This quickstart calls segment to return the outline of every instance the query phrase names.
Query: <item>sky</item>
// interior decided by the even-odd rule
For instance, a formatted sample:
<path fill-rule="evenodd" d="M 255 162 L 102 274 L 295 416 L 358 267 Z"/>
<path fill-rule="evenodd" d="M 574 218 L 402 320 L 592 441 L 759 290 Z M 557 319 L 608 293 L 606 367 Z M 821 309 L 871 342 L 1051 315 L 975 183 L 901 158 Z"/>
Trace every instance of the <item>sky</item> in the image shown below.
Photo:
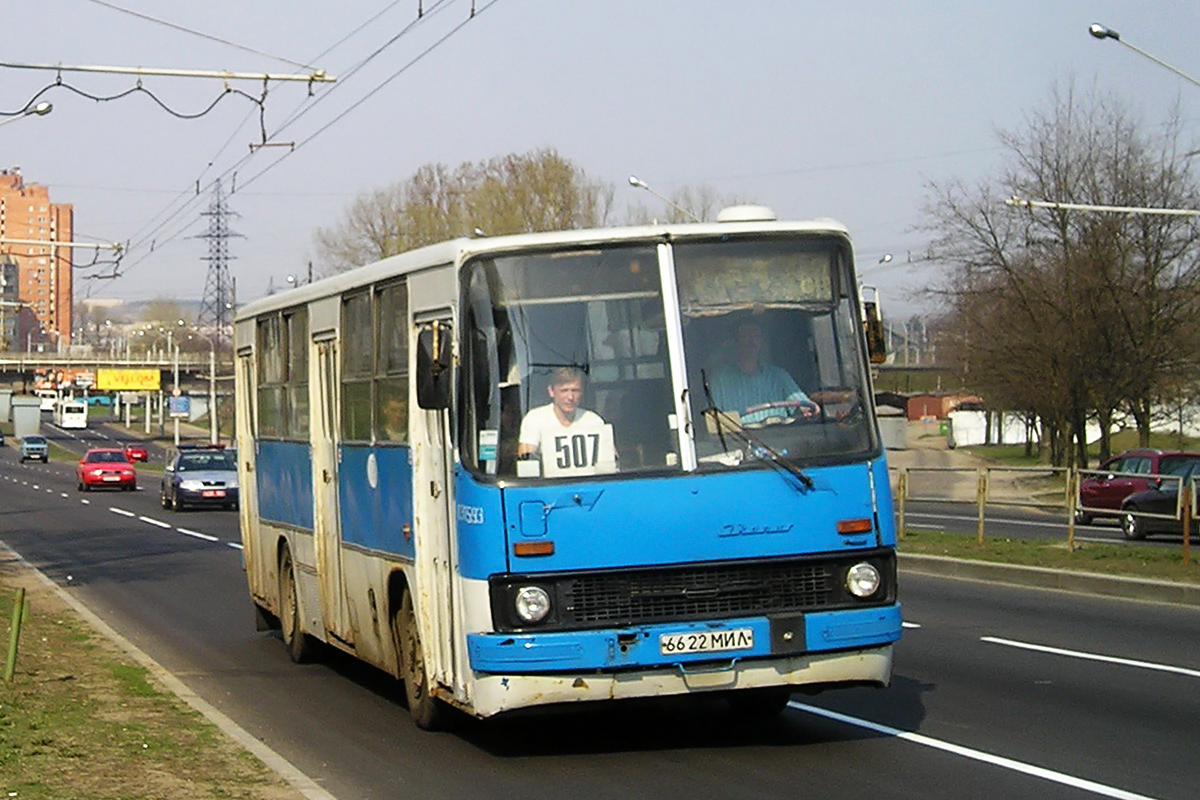
<path fill-rule="evenodd" d="M 619 223 L 626 205 L 662 207 L 627 178 L 634 174 L 666 197 L 684 186 L 711 188 L 718 195 L 771 206 L 782 220 L 832 217 L 848 225 L 863 281 L 878 287 L 886 314 L 895 319 L 939 310 L 919 295 L 943 276 L 942 267 L 921 258 L 931 235 L 921 228 L 932 182 L 962 180 L 972 185 L 1001 174 L 998 130 L 1019 130 L 1029 114 L 1047 107 L 1053 86 L 1072 82 L 1114 94 L 1149 122 L 1160 122 L 1178 104 L 1188 137 L 1200 145 L 1200 88 L 1126 46 L 1127 42 L 1190 75 L 1200 75 L 1200 3 L 1007 0 L 1004 3 L 864 0 L 836 4 L 791 0 L 207 0 L 203 3 L 164 3 L 149 0 L 4 0 L 0 112 L 18 112 L 34 99 L 54 104 L 53 113 L 0 125 L 0 168 L 19 167 L 26 182 L 50 186 L 52 202 L 75 205 L 75 239 L 128 245 L 116 279 L 94 279 L 91 251 L 76 250 L 76 298 L 201 300 L 210 264 L 205 238 L 213 185 L 220 178 L 232 216 L 228 246 L 239 305 L 320 266 L 313 233 L 338 222 L 356 197 L 407 178 L 423 165 L 471 162 L 552 147 L 592 178 L 613 184 Z M 337 83 L 270 82 L 261 117 L 258 105 L 218 80 L 28 69 L 26 65 L 107 66 L 309 75 L 315 68 L 338 78 Z M 1120 32 L 1121 42 L 1088 36 L 1088 24 L 1101 23 Z M 229 86 L 258 99 L 262 81 L 230 81 Z M 262 141 L 262 126 L 274 147 L 251 148 Z"/>

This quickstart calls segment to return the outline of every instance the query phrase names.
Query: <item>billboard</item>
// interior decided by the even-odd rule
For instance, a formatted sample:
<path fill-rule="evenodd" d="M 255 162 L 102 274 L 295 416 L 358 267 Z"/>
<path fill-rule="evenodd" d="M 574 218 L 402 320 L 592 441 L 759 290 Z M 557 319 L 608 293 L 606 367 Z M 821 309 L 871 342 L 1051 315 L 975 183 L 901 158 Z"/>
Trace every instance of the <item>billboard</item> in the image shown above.
<path fill-rule="evenodd" d="M 96 377 L 93 389 L 100 391 L 158 391 L 161 387 L 161 370 L 157 369 L 133 368 L 98 368 L 96 372 Z"/>

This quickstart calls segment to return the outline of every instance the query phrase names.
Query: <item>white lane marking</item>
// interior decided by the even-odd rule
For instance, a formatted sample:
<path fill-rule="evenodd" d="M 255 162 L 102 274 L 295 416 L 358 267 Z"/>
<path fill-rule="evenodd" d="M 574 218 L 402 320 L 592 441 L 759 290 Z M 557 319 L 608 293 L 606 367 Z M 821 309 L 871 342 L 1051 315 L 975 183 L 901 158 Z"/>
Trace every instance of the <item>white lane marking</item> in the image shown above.
<path fill-rule="evenodd" d="M 85 498 L 81 498 L 80 502 L 85 505 L 89 505 L 91 501 Z"/>
<path fill-rule="evenodd" d="M 68 493 L 64 492 L 62 492 L 61 495 L 62 498 L 67 498 L 69 497 Z"/>
<path fill-rule="evenodd" d="M 859 718 L 853 717 L 791 700 L 788 705 L 795 709 L 904 740 L 1049 781 L 1120 800 L 1156 800 L 1153 798 L 1011 759 L 915 733 L 894 728 Z"/>
<path fill-rule="evenodd" d="M 902 622 L 902 628 L 912 628 L 914 629 L 921 628 L 920 624 L 909 622 Z"/>
<path fill-rule="evenodd" d="M 938 519 L 978 523 L 978 516 L 967 516 L 931 514 L 916 512 L 906 512 L 906 519 L 916 518 L 931 519 Z M 1048 522 L 1027 521 L 1005 518 L 1003 519 L 992 519 L 993 522 L 1019 526 L 1060 528 L 1066 525 L 1066 521 Z"/>
<path fill-rule="evenodd" d="M 183 528 L 174 528 L 178 532 L 190 536 L 212 542 L 218 541 L 218 537 L 198 532 Z"/>
<path fill-rule="evenodd" d="M 1110 656 L 1064 649 L 994 637 L 981 637 L 981 641 L 1052 654 L 1135 667 L 1184 675 L 1191 677 L 1200 677 L 1200 670 Z"/>
<path fill-rule="evenodd" d="M 171 524 L 152 518 L 145 516 L 139 516 L 138 520 L 163 528 L 172 528 Z"/>
<path fill-rule="evenodd" d="M 138 516 L 133 512 L 127 511 L 126 510 L 114 507 L 110 507 L 109 510 L 114 513 L 129 517 L 134 517 Z"/>
<path fill-rule="evenodd" d="M 243 544 L 236 542 L 227 542 L 226 545 L 231 548 L 239 550 L 243 550 Z"/>

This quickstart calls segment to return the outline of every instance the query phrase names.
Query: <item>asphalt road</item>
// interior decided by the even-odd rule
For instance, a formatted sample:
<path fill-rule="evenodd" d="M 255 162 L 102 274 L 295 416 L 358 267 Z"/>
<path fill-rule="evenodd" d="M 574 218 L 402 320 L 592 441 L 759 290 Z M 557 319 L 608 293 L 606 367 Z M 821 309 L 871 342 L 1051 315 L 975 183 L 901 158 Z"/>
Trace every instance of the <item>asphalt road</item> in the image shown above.
<path fill-rule="evenodd" d="M 339 798 L 447 797 L 606 798 L 861 796 L 896 798 L 1195 798 L 1200 775 L 1194 744 L 1200 701 L 1200 610 L 904 574 L 901 588 L 906 624 L 892 688 L 796 696 L 791 709 L 768 723 L 741 723 L 716 702 L 653 701 L 584 707 L 565 713 L 539 713 L 482 723 L 464 719 L 449 733 L 426 734 L 413 727 L 390 679 L 341 656 L 303 667 L 291 664 L 277 638 L 256 632 L 240 563 L 236 515 L 223 511 L 168 512 L 157 506 L 156 480 L 145 478 L 138 493 L 75 492 L 72 464 L 18 464 L 12 449 L 0 450 L 0 538 L 208 700 Z"/>

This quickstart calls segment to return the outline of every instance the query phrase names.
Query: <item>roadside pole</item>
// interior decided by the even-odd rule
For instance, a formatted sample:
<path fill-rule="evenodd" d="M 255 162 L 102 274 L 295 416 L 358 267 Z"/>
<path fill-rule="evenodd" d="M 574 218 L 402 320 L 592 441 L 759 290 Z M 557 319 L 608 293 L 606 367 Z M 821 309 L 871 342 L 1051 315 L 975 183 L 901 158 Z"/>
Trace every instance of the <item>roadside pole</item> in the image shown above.
<path fill-rule="evenodd" d="M 14 678 L 20 633 L 25 614 L 25 595 L 26 591 L 23 587 L 17 589 L 13 605 L 13 610 L 11 618 L 9 643 L 4 678 L 5 682 L 11 682 Z"/>
<path fill-rule="evenodd" d="M 1191 525 L 1194 507 L 1194 499 L 1196 487 L 1195 479 L 1193 476 L 1186 484 L 1181 486 L 1182 496 L 1183 547 L 1182 552 L 1182 562 L 1186 567 L 1190 562 L 1190 543 Z"/>

